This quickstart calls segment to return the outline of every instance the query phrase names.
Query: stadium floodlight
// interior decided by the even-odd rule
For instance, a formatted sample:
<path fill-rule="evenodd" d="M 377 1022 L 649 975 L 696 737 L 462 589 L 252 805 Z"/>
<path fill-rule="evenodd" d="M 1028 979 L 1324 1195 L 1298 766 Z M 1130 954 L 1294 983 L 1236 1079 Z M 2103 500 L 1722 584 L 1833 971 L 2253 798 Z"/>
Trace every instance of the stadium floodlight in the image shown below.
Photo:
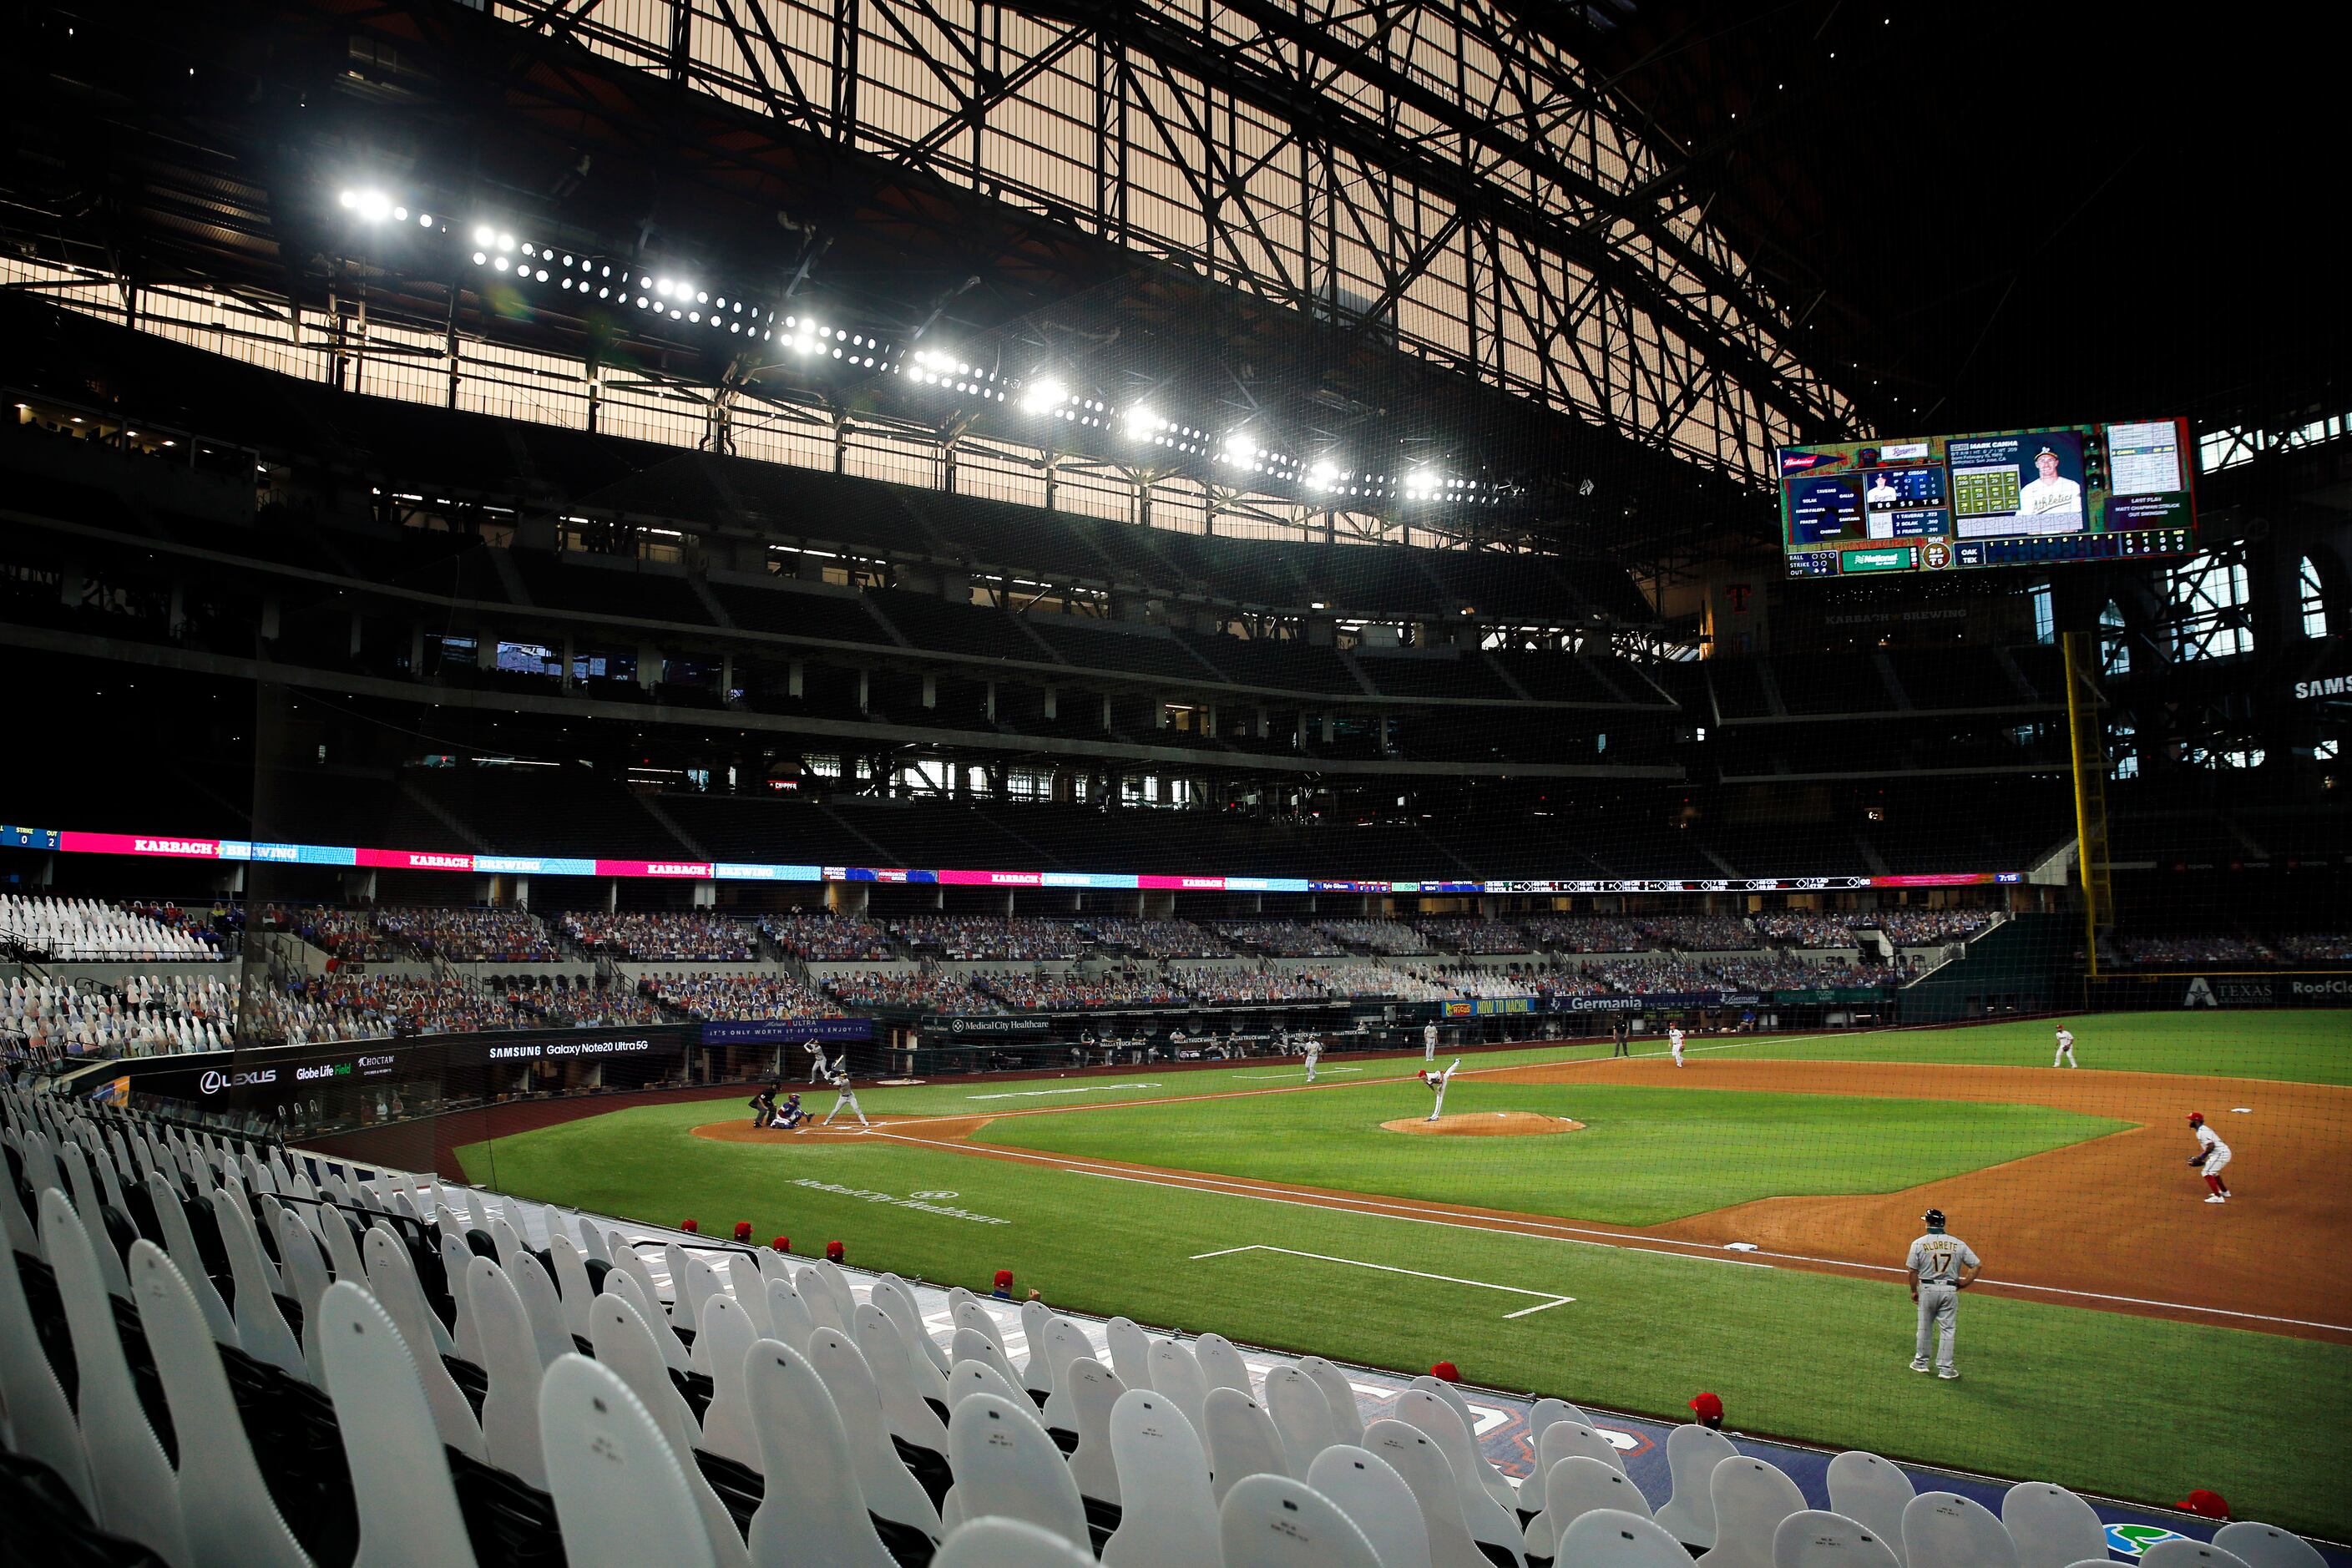
<path fill-rule="evenodd" d="M 1168 427 L 1168 422 L 1149 405 L 1139 404 L 1129 407 L 1120 417 L 1123 426 L 1129 436 L 1149 438 L 1155 437 Z"/>
<path fill-rule="evenodd" d="M 501 232 L 498 237 L 498 248 L 502 251 L 510 251 L 514 249 L 516 242 L 513 236 L 509 233 Z"/>
<path fill-rule="evenodd" d="M 1030 384 L 1024 388 L 1019 405 L 1024 412 L 1034 414 L 1048 412 L 1058 408 L 1068 402 L 1071 395 L 1066 385 L 1056 379 L 1047 377 Z"/>
<path fill-rule="evenodd" d="M 1324 459 L 1314 464 L 1304 476 L 1306 484 L 1311 489 L 1318 490 L 1328 490 L 1336 487 L 1342 476 L 1335 464 Z"/>
<path fill-rule="evenodd" d="M 1253 465 L 1263 451 L 1250 437 L 1237 430 L 1228 435 L 1216 456 L 1219 460 L 1241 466 Z"/>
<path fill-rule="evenodd" d="M 364 223 L 378 223 L 390 216 L 393 210 L 391 202 L 381 191 L 372 188 L 343 189 L 339 197 L 340 205 Z"/>
<path fill-rule="evenodd" d="M 496 238 L 495 231 L 488 225 L 478 225 L 473 232 L 473 237 L 477 245 L 487 249 L 495 244 Z"/>
<path fill-rule="evenodd" d="M 1423 468 L 1405 475 L 1402 481 L 1402 491 L 1408 499 L 1429 499 L 1446 484 L 1444 476 L 1433 469 Z"/>

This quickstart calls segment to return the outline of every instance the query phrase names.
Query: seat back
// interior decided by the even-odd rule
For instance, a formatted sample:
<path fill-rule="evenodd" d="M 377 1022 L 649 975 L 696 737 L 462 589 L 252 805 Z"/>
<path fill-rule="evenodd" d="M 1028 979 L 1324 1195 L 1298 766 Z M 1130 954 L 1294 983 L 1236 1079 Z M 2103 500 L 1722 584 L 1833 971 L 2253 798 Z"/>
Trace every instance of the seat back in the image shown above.
<path fill-rule="evenodd" d="M 104 1201 L 89 1161 L 78 1142 L 68 1139 L 58 1146 L 58 1161 L 70 1184 L 72 1204 L 93 1249 L 92 1256 L 107 1292 L 126 1300 L 131 1296 L 128 1276 L 121 1258 L 116 1251 L 104 1221 Z M 104 1165 L 107 1158 L 101 1152 L 98 1163 Z"/>
<path fill-rule="evenodd" d="M 318 1303 L 331 1281 L 326 1263 L 314 1235 L 289 1207 L 279 1209 L 277 1217 L 277 1240 L 282 1272 L 290 1297 L 300 1310 L 303 1322 L 302 1343 L 306 1378 L 315 1386 L 323 1386 L 323 1371 L 315 1327 Z"/>
<path fill-rule="evenodd" d="M 998 1360 L 1008 1369 L 1013 1365 L 1006 1349 L 1001 1326 L 988 1308 L 968 1293 L 951 1308 L 950 1320 L 956 1331 L 970 1330 L 982 1335 L 996 1348 Z M 1019 1379 L 1016 1373 L 1012 1376 L 1017 1386 Z"/>
<path fill-rule="evenodd" d="M 136 1540 L 173 1563 L 191 1562 L 180 1504 L 178 1482 L 135 1393 L 117 1331 L 111 1301 L 89 1237 L 61 1190 L 52 1187 L 40 1194 L 40 1233 L 68 1327 L 77 1382 L 76 1412 L 96 1502 L 95 1521 L 107 1531 Z"/>
<path fill-rule="evenodd" d="M 1645 1498 L 1622 1472 L 1589 1455 L 1572 1454 L 1557 1459 L 1549 1468 L 1542 1490 L 1547 1505 L 1527 1525 L 1523 1538 L 1526 1552 L 1531 1556 L 1557 1557 L 1561 1532 L 1581 1514 L 1601 1509 L 1630 1512 L 1649 1519 L 1651 1510 Z"/>
<path fill-rule="evenodd" d="M 2016 1549 L 2021 1568 L 2070 1568 L 2071 1563 L 2105 1555 L 2107 1551 L 2104 1524 L 2089 1503 L 2068 1489 L 2047 1482 L 2026 1482 L 2011 1487 L 2003 1497 L 2000 1516 Z"/>
<path fill-rule="evenodd" d="M 592 1338 L 592 1305 L 597 1294 L 590 1280 L 580 1250 L 568 1235 L 560 1232 L 551 1237 L 548 1250 L 560 1299 L 562 1313 L 567 1333 L 579 1338 Z"/>
<path fill-rule="evenodd" d="M 128 1265 L 135 1305 L 169 1408 L 173 1431 L 188 1436 L 180 1444 L 178 1474 L 181 1516 L 193 1562 L 203 1564 L 255 1563 L 263 1568 L 309 1568 L 310 1560 L 289 1530 L 262 1479 L 203 1311 L 164 1251 L 143 1238 L 131 1246 Z M 323 1345 L 323 1328 L 314 1337 Z"/>
<path fill-rule="evenodd" d="M 829 1325 L 846 1333 L 849 1330 L 856 1301 L 846 1273 L 829 1258 L 820 1258 L 803 1272 L 803 1298 L 809 1294 L 804 1283 L 809 1276 L 814 1276 L 815 1283 L 830 1304 L 834 1320 Z M 999 1349 L 1003 1349 L 1001 1334 L 998 1338 Z"/>
<path fill-rule="evenodd" d="M 212 1192 L 210 1202 L 219 1239 L 230 1265 L 235 1295 L 233 1308 L 239 1345 L 246 1353 L 300 1378 L 307 1371 L 299 1347 L 275 1300 L 268 1267 L 262 1256 L 254 1223 L 237 1186 L 226 1185 Z"/>
<path fill-rule="evenodd" d="M 1468 1426 L 1450 1403 L 1427 1390 L 1409 1389 L 1398 1398 L 1395 1417 L 1427 1433 L 1439 1447 L 1462 1492 L 1461 1505 L 1465 1524 L 1475 1542 L 1504 1550 L 1516 1559 L 1523 1550 L 1524 1529 L 1512 1510 L 1494 1498 L 1484 1482 L 1485 1467 L 1471 1440 Z"/>
<path fill-rule="evenodd" d="M 1686 1568 L 1690 1559 L 1674 1536 L 1652 1520 L 1629 1512 L 1599 1509 L 1578 1517 L 1562 1533 L 1558 1562 L 1576 1563 L 1577 1568 Z"/>
<path fill-rule="evenodd" d="M 481 1423 L 488 1462 L 543 1490 L 549 1487 L 539 1425 L 541 1382 L 546 1366 L 541 1360 L 526 1310 L 506 1272 L 492 1258 L 472 1257 L 462 1278 L 479 1337 L 488 1386 L 481 1411 Z"/>
<path fill-rule="evenodd" d="M 1112 1370 L 1129 1389 L 1147 1389 L 1150 1386 L 1149 1376 L 1150 1337 L 1131 1320 L 1123 1316 L 1110 1318 L 1106 1329 L 1108 1347 Z"/>
<path fill-rule="evenodd" d="M 1297 1363 L 1298 1370 L 1323 1390 L 1332 1413 L 1335 1427 L 1342 1442 L 1360 1445 L 1366 1427 L 1353 1387 L 1343 1372 L 1332 1363 L 1318 1355 L 1301 1358 Z"/>
<path fill-rule="evenodd" d="M 958 1363 L 946 1380 L 951 1427 L 953 1409 L 967 1398 L 982 1394 L 992 1394 L 1013 1404 L 1043 1429 L 1042 1416 L 1027 1395 L 1017 1390 L 997 1368 L 983 1362 L 968 1361 Z"/>
<path fill-rule="evenodd" d="M 1307 1469 L 1306 1483 L 1335 1504 L 1374 1543 L 1383 1568 L 1433 1568 L 1428 1536 L 1417 1500 L 1402 1477 L 1380 1457 L 1356 1446 L 1333 1444 L 1318 1452 Z"/>
<path fill-rule="evenodd" d="M 980 1393 L 956 1403 L 950 1424 L 950 1457 L 958 1509 L 965 1520 L 998 1515 L 1023 1520 L 1057 1534 L 1082 1551 L 1090 1545 L 1082 1500 L 1067 1466 L 1043 1426 L 1000 1394 Z"/>
<path fill-rule="evenodd" d="M 1717 1526 L 1716 1544 L 1701 1561 L 1718 1568 L 1770 1568 L 1776 1531 L 1783 1520 L 1806 1509 L 1803 1495 L 1792 1480 L 1776 1467 L 1753 1456 L 1737 1455 L 1720 1461 L 1710 1475 L 1710 1489 Z"/>
<path fill-rule="evenodd" d="M 763 1279 L 755 1259 L 748 1254 L 734 1251 L 726 1257 L 724 1277 L 735 1299 L 746 1310 L 759 1337 L 772 1337 L 771 1314 Z"/>
<path fill-rule="evenodd" d="M 767 1480 L 760 1507 L 751 1522 L 749 1543 L 754 1562 L 763 1564 L 805 1562 L 845 1564 L 846 1568 L 894 1568 L 894 1561 L 880 1542 L 868 1512 L 848 1436 L 826 1384 L 805 1356 L 774 1340 L 759 1342 L 747 1357 L 745 1378 Z"/>
<path fill-rule="evenodd" d="M 877 1279 L 870 1289 L 870 1300 L 883 1310 L 913 1350 L 923 1356 L 942 1382 L 953 1363 L 945 1348 L 930 1334 L 906 1285 L 894 1275 L 885 1275 Z M 928 1397 L 943 1398 L 943 1389 L 917 1373 Z"/>
<path fill-rule="evenodd" d="M 1334 1502 L 1303 1482 L 1286 1476 L 1261 1474 L 1244 1479 L 1227 1494 L 1220 1510 L 1220 1534 L 1225 1568 L 1385 1568 L 1366 1535 Z"/>
<path fill-rule="evenodd" d="M 588 1340 L 593 1344 L 595 1359 L 626 1382 L 681 1455 L 689 1457 L 700 1435 L 689 1405 L 671 1378 L 654 1335 L 637 1308 L 618 1293 L 606 1292 L 591 1302 Z"/>
<path fill-rule="evenodd" d="M 416 1373 L 419 1365 L 383 1308 L 354 1282 L 337 1282 L 321 1300 L 323 1364 L 358 1510 L 360 1542 L 353 1568 L 468 1568 L 475 1562 L 433 1414 L 427 1409 Z"/>
<path fill-rule="evenodd" d="M 684 1286 L 677 1299 L 685 1304 L 684 1316 L 677 1320 L 690 1325 L 698 1325 L 709 1301 L 720 1298 L 734 1300 L 718 1270 L 702 1257 L 684 1253 Z M 688 1349 L 688 1369 L 715 1376 L 713 1369 L 705 1360 L 706 1351 L 698 1339 Z M 753 1327 L 753 1338 L 757 1337 L 756 1327 L 747 1309 L 742 1310 L 747 1326 Z"/>
<path fill-rule="evenodd" d="M 91 1517 L 97 1517 L 97 1500 L 79 1426 L 38 1337 L 16 1262 L 18 1247 L 12 1242 L 0 1247 L 0 1408 L 6 1410 L 13 1448 L 48 1468 L 62 1479 Z"/>
<path fill-rule="evenodd" d="M 908 1344 L 882 1309 L 869 1301 L 856 1309 L 853 1335 L 872 1373 L 889 1435 L 916 1447 L 945 1455 L 946 1425 L 921 1396 L 915 1374 L 919 1357 Z"/>
<path fill-rule="evenodd" d="M 932 1560 L 933 1568 L 1093 1568 L 1095 1560 L 1090 1552 L 1078 1551 L 1057 1534 L 1022 1521 L 1000 1517 L 972 1520 L 953 1531 Z"/>
<path fill-rule="evenodd" d="M 1204 1404 L 1207 1393 L 1207 1384 L 1192 1352 L 1180 1342 L 1154 1340 L 1150 1353 L 1150 1385 L 1168 1398 L 1197 1432 L 1204 1430 Z"/>
<path fill-rule="evenodd" d="M 1711 1549 L 1715 1542 L 1715 1524 L 1711 1488 L 1713 1467 L 1737 1451 L 1718 1431 L 1687 1422 L 1670 1430 L 1665 1448 L 1673 1489 L 1666 1502 L 1656 1510 L 1655 1521 L 1676 1539 L 1690 1546 Z"/>
<path fill-rule="evenodd" d="M 950 1344 L 951 1363 L 978 1362 L 991 1366 L 1013 1386 L 1020 1386 L 1019 1375 L 997 1342 L 971 1325 L 965 1324 L 955 1328 Z"/>
<path fill-rule="evenodd" d="M 569 1352 L 546 1371 L 532 1421 L 546 1436 L 544 1457 L 539 1466 L 553 1504 L 567 1561 L 574 1568 L 643 1568 L 653 1562 L 682 1568 L 717 1568 L 714 1552 L 680 1463 L 655 1420 L 617 1375 L 586 1357 Z"/>
<path fill-rule="evenodd" d="M 698 1447 L 758 1469 L 763 1463 L 762 1450 L 753 1426 L 744 1373 L 745 1360 L 756 1340 L 748 1314 L 731 1297 L 721 1291 L 704 1300 L 694 1351 L 709 1369 L 714 1394 L 703 1414 Z"/>
<path fill-rule="evenodd" d="M 1367 1424 L 1362 1447 L 1389 1465 L 1406 1482 L 1420 1507 L 1434 1568 L 1491 1568 L 1490 1561 L 1473 1539 L 1462 1511 L 1462 1489 L 1435 1438 L 1402 1420 L 1382 1417 Z"/>
<path fill-rule="evenodd" d="M 1204 1448 L 1196 1432 L 1168 1398 L 1150 1389 L 1129 1389 L 1113 1403 L 1109 1431 L 1122 1514 L 1119 1525 L 1102 1550 L 1105 1568 L 1183 1568 L 1219 1562 L 1217 1510 Z"/>
<path fill-rule="evenodd" d="M 1033 1394 L 1052 1394 L 1055 1387 L 1053 1361 L 1047 1352 L 1046 1333 L 1055 1315 L 1041 1300 L 1030 1300 L 1020 1304 L 1019 1314 L 1024 1347 L 1021 1383 L 1024 1390 Z"/>
<path fill-rule="evenodd" d="M 2247 1568 L 2243 1560 L 2218 1546 L 2186 1539 L 2175 1539 L 2158 1542 L 2143 1552 L 2141 1568 Z"/>
<path fill-rule="evenodd" d="M 763 1282 L 762 1293 L 767 1305 L 770 1325 L 768 1335 L 796 1350 L 803 1350 L 810 1335 L 815 1331 L 817 1323 L 790 1279 L 770 1276 Z"/>
<path fill-rule="evenodd" d="M 1050 1361 L 1055 1386 L 1043 1408 L 1048 1427 L 1075 1431 L 1076 1419 L 1070 1392 L 1066 1385 L 1070 1367 L 1078 1360 L 1094 1357 L 1094 1348 L 1084 1330 L 1071 1319 L 1056 1316 L 1050 1319 L 1045 1330 L 1046 1353 Z"/>
<path fill-rule="evenodd" d="M 338 1207 L 323 1205 L 312 1212 L 316 1231 L 325 1243 L 333 1278 L 359 1282 L 364 1279 L 365 1269 L 356 1231 L 349 1215 Z"/>
<path fill-rule="evenodd" d="M 509 1276 L 524 1308 L 542 1365 L 550 1365 L 558 1355 L 575 1352 L 555 1283 L 546 1268 L 533 1253 L 518 1250 L 516 1263 L 509 1268 Z"/>
<path fill-rule="evenodd" d="M 438 1242 L 443 1266 L 445 1281 L 452 1300 L 454 1319 L 453 1340 L 456 1355 L 478 1367 L 485 1365 L 485 1354 L 477 1325 L 470 1293 L 466 1285 L 474 1254 L 462 1239 L 444 1234 Z"/>
<path fill-rule="evenodd" d="M 848 1334 L 821 1327 L 810 1336 L 806 1355 L 832 1396 L 858 1472 L 867 1509 L 879 1517 L 921 1530 L 936 1542 L 944 1533 L 938 1510 L 892 1446 L 875 1377 L 865 1357 Z"/>
<path fill-rule="evenodd" d="M 1246 1366 L 1235 1347 L 1222 1335 L 1212 1332 L 1198 1336 L 1192 1347 L 1208 1387 L 1225 1386 L 1254 1396 L 1257 1392 Z"/>
<path fill-rule="evenodd" d="M 1938 1490 L 1918 1493 L 1903 1511 L 1904 1559 L 1909 1568 L 2018 1568 L 2015 1546 L 1999 1518 L 1973 1500 L 1955 1493 Z M 2144 1555 L 2141 1568 L 2149 1568 Z"/>
<path fill-rule="evenodd" d="M 1246 1476 L 1257 1474 L 1288 1475 L 1280 1436 L 1264 1405 L 1252 1395 L 1224 1385 L 1210 1389 L 1204 1400 L 1204 1436 L 1212 1471 L 1213 1493 L 1221 1505 L 1234 1485 Z"/>
<path fill-rule="evenodd" d="M 1070 1467 L 1082 1496 L 1116 1505 L 1119 1498 L 1115 1458 L 1110 1446 L 1110 1415 L 1124 1388 L 1111 1372 L 1089 1356 L 1072 1361 L 1062 1370 L 1063 1390 L 1069 1397 L 1078 1436 L 1077 1447 L 1069 1455 Z"/>
<path fill-rule="evenodd" d="M 2326 1560 L 2308 1542 L 2292 1532 L 2255 1521 L 2242 1521 L 2225 1524 L 2214 1536 L 2212 1544 L 2242 1559 L 2250 1568 L 2321 1568 Z"/>
<path fill-rule="evenodd" d="M 147 1189 L 169 1252 L 204 1314 L 209 1330 L 218 1344 L 240 1345 L 232 1314 L 207 1274 L 182 1200 L 159 1173 L 147 1176 Z M 15 1203 L 14 1191 L 6 1194 L 7 1203 Z"/>
<path fill-rule="evenodd" d="M 667 1368 L 682 1373 L 688 1370 L 688 1352 L 656 1299 L 650 1296 L 636 1277 L 625 1269 L 614 1268 L 606 1277 L 607 1289 L 630 1302 L 653 1334 Z"/>
<path fill-rule="evenodd" d="M 1856 1521 L 1832 1511 L 1804 1510 L 1789 1514 L 1776 1529 L 1769 1552 L 1774 1568 L 1900 1568 L 1891 1548 L 1880 1536 Z"/>
<path fill-rule="evenodd" d="M 1894 1552 L 1899 1564 L 1906 1560 L 1902 1541 L 1904 1510 L 1916 1493 L 1910 1477 L 1890 1461 L 1866 1451 L 1850 1450 L 1833 1457 L 1827 1470 L 1827 1487 L 1832 1510 L 1864 1527 Z"/>
<path fill-rule="evenodd" d="M 1269 1369 L 1264 1379 L 1264 1402 L 1282 1440 L 1289 1473 L 1304 1477 L 1318 1456 L 1341 1440 L 1323 1391 L 1294 1366 L 1278 1366 Z"/>

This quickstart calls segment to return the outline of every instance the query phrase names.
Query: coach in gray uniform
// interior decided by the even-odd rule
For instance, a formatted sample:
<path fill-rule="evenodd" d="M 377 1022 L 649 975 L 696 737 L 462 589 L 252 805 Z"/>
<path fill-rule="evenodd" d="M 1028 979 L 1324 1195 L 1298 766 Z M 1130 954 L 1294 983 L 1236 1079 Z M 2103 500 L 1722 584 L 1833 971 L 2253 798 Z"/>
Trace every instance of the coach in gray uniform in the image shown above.
<path fill-rule="evenodd" d="M 1931 1348 L 1935 1348 L 1937 1376 L 1949 1380 L 1959 1376 L 1954 1363 L 1958 1293 L 1975 1281 L 1981 1262 L 1966 1242 L 1945 1233 L 1946 1216 L 1940 1209 L 1929 1209 L 1923 1217 L 1927 1230 L 1910 1245 L 1906 1259 L 1912 1298 L 1918 1308 L 1913 1372 L 1929 1372 Z M 1937 1327 L 1941 1326 L 1939 1347 L 1934 1343 Z"/>

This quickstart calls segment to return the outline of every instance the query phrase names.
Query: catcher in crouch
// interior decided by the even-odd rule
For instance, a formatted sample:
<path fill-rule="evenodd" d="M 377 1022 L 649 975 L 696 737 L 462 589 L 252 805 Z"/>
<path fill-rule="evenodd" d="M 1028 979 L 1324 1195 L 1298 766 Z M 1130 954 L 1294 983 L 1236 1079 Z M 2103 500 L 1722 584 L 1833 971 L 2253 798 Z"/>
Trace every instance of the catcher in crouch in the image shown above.
<path fill-rule="evenodd" d="M 1447 1085 L 1460 1065 L 1461 1058 L 1457 1058 L 1441 1073 L 1432 1073 L 1425 1068 L 1416 1075 L 1435 1094 L 1435 1100 L 1432 1112 L 1426 1120 L 1433 1123 L 1441 1119 Z"/>

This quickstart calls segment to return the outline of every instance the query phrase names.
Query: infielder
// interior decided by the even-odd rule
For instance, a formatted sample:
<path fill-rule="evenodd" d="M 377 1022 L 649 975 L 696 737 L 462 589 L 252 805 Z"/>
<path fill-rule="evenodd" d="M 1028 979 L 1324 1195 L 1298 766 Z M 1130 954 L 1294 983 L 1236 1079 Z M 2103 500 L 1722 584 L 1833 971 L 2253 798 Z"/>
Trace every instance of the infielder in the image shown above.
<path fill-rule="evenodd" d="M 2191 1112 L 2187 1120 L 2200 1146 L 2199 1152 L 2189 1159 L 2189 1164 L 2200 1168 L 2209 1191 L 2205 1202 L 2216 1204 L 2227 1203 L 2231 1191 L 2220 1173 L 2231 1160 L 2231 1150 L 2205 1123 L 2201 1113 Z"/>
<path fill-rule="evenodd" d="M 1311 1032 L 1304 1037 L 1303 1048 L 1306 1068 L 1306 1081 L 1310 1084 L 1315 1083 L 1320 1058 L 1324 1050 L 1324 1045 L 1318 1035 Z"/>
<path fill-rule="evenodd" d="M 823 1083 L 828 1075 L 825 1050 L 822 1042 L 813 1038 L 803 1043 L 803 1048 L 811 1057 L 811 1071 L 807 1081 L 811 1084 Z"/>
<path fill-rule="evenodd" d="M 1946 1217 L 1942 1210 L 1930 1208 L 1923 1217 L 1927 1231 L 1911 1244 L 1906 1259 L 1913 1300 L 1917 1306 L 1916 1333 L 1911 1371 L 1925 1373 L 1930 1370 L 1930 1352 L 1936 1351 L 1935 1369 L 1940 1378 L 1948 1380 L 1959 1377 L 1954 1363 L 1958 1293 L 1974 1281 L 1980 1268 L 1980 1260 L 1966 1242 L 1945 1233 Z"/>
<path fill-rule="evenodd" d="M 870 1123 L 865 1116 L 857 1100 L 848 1076 L 845 1073 L 836 1072 L 830 1081 L 837 1092 L 836 1101 L 828 1110 L 820 1126 L 828 1126 L 836 1115 L 846 1110 L 856 1116 L 862 1127 L 870 1129 Z"/>
<path fill-rule="evenodd" d="M 2074 1053 L 2074 1037 L 2069 1029 L 2062 1024 L 2055 1029 L 2055 1054 L 2053 1058 L 2053 1068 L 2062 1066 L 2069 1068 L 2078 1067 Z"/>
<path fill-rule="evenodd" d="M 1433 1019 L 1425 1024 L 1422 1032 L 1424 1047 L 1424 1062 L 1433 1064 L 1439 1036 L 1438 1024 Z"/>
<path fill-rule="evenodd" d="M 1678 1068 L 1684 1067 L 1684 1031 L 1678 1022 L 1669 1026 L 1668 1039 L 1673 1062 Z"/>
<path fill-rule="evenodd" d="M 1442 1074 L 1433 1074 L 1425 1069 L 1418 1076 L 1432 1089 L 1436 1097 L 1433 1110 L 1426 1120 L 1431 1122 L 1438 1121 L 1442 1116 L 1444 1100 L 1448 1083 L 1459 1067 L 1461 1058 L 1456 1058 Z"/>

